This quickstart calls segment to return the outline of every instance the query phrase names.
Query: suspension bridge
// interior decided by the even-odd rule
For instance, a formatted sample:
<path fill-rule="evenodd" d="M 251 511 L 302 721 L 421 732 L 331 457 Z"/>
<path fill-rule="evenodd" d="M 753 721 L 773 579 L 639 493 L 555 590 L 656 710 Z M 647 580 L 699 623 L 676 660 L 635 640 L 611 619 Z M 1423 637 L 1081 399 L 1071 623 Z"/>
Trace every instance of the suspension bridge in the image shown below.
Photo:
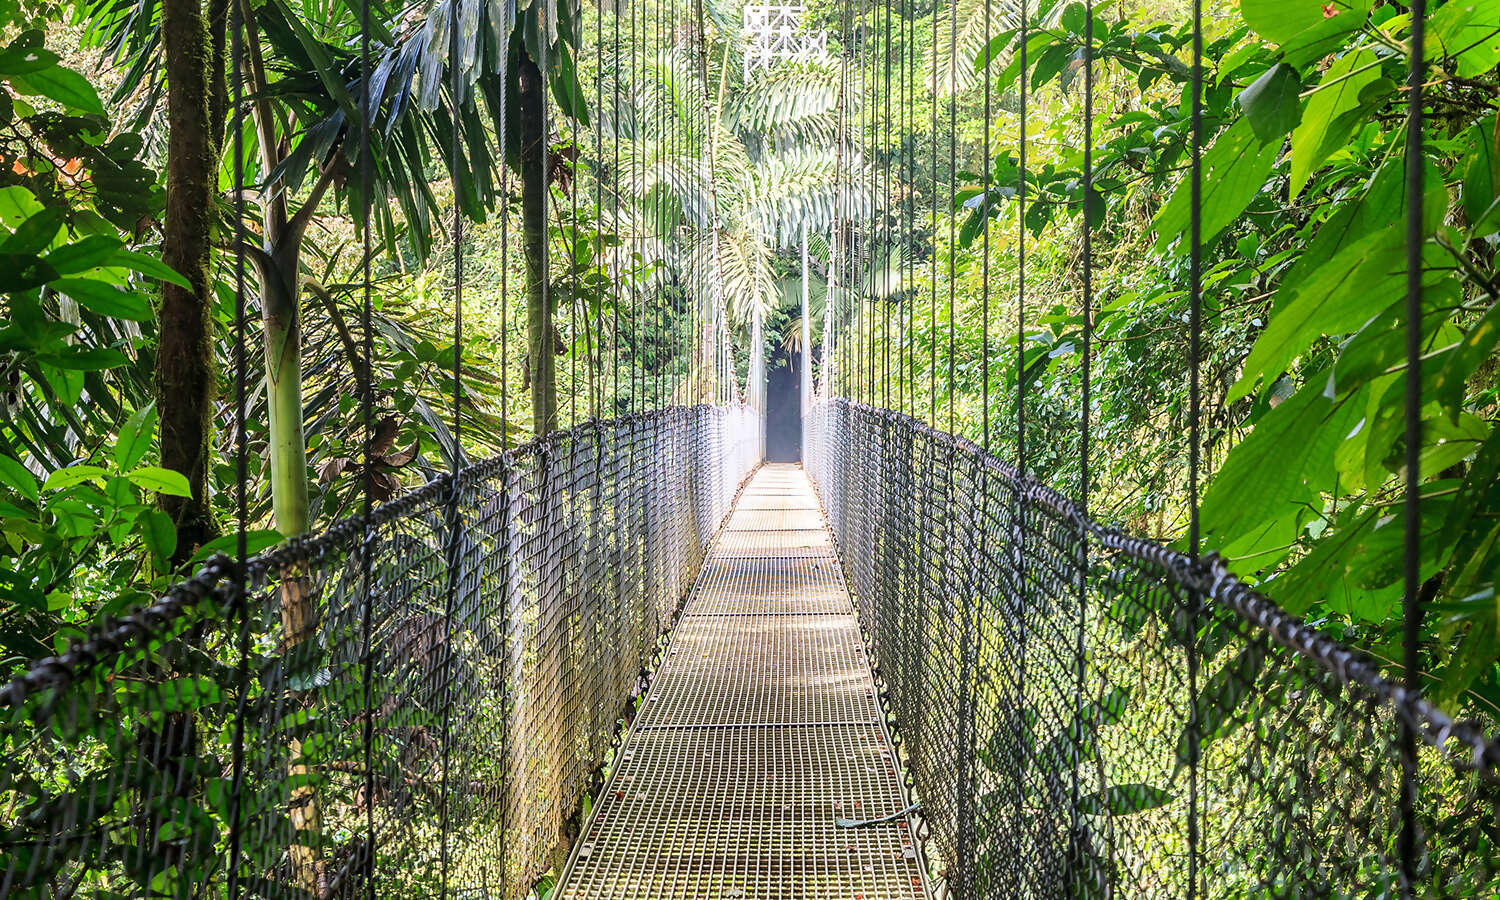
<path fill-rule="evenodd" d="M 542 114 L 570 120 L 572 147 L 541 166 L 549 186 L 538 207 L 577 236 L 591 229 L 601 271 L 625 281 L 629 255 L 658 254 L 612 307 L 571 306 L 581 384 L 623 346 L 640 364 L 621 389 L 619 360 L 611 357 L 611 411 L 594 396 L 564 426 L 476 462 L 452 454 L 425 485 L 253 556 L 216 557 L 150 605 L 95 625 L 0 688 L 6 744 L 33 798 L 0 800 L 0 897 L 521 898 L 923 900 L 926 898 L 1412 898 L 1494 896 L 1500 890 L 1499 748 L 1482 723 L 1454 720 L 1422 693 L 1413 667 L 1396 674 L 1282 609 L 1225 560 L 1200 550 L 1201 145 L 1194 144 L 1189 322 L 1191 533 L 1179 548 L 1135 535 L 1096 518 L 1090 509 L 1090 360 L 1094 310 L 1088 223 L 1081 226 L 1079 478 L 1065 493 L 1040 475 L 1026 450 L 1026 225 L 1016 229 L 1022 268 L 1016 286 L 1016 357 L 989 317 L 1000 293 L 983 270 L 982 442 L 956 436 L 951 291 L 946 348 L 935 324 L 919 348 L 909 297 L 915 261 L 887 257 L 895 224 L 936 223 L 939 180 L 957 190 L 954 161 L 931 142 L 931 210 L 912 187 L 922 163 L 913 147 L 879 150 L 875 113 L 917 79 L 912 42 L 851 22 L 851 3 L 838 9 L 841 89 L 827 121 L 808 128 L 837 146 L 832 185 L 816 185 L 827 288 L 816 377 L 803 365 L 802 465 L 764 463 L 763 322 L 754 321 L 742 388 L 728 312 L 745 298 L 733 296 L 725 258 L 739 237 L 798 247 L 804 359 L 812 360 L 808 221 L 767 227 L 778 201 L 748 189 L 743 209 L 714 193 L 718 122 L 706 123 L 713 86 L 702 40 L 711 20 L 673 3 L 605 34 L 602 11 L 578 11 L 569 65 L 595 52 L 593 132 L 559 95 L 540 101 Z M 828 36 L 798 44 L 785 10 L 758 9 L 756 21 L 783 23 L 746 58 L 744 72 L 830 54 Z M 693 360 L 675 383 L 639 351 L 645 308 L 625 301 L 653 293 L 655 324 Z M 631 90 L 606 82 L 604 56 L 635 76 L 668 71 L 669 112 L 631 110 Z M 1002 443 L 996 373 L 1013 364 L 1015 440 Z M 441 38 L 480 41 L 479 12 L 451 2 Z M 668 216 L 667 232 L 699 229 L 701 240 L 668 251 L 637 220 Z M 376 120 L 390 100 L 354 76 L 358 106 Z M 1019 194 L 1026 192 L 1026 78 L 1019 92 Z M 1092 30 L 1071 71 L 1081 71 L 1092 104 Z M 531 286 L 545 292 L 578 289 L 577 268 Z M 1417 547 L 1409 545 L 1408 617 L 1416 615 Z M 475 135 L 450 127 L 455 172 Z M 461 383 L 455 363 L 452 446 L 459 447 Z M 918 352 L 931 355 L 926 399 L 915 373 Z M 455 225 L 456 293 L 462 295 L 461 226 Z M 706 177 L 692 204 L 666 196 Z M 593 190 L 598 218 L 579 215 L 578 196 Z M 646 211 L 626 208 L 624 190 L 653 200 Z M 355 127 L 365 159 L 378 129 Z M 1421 346 L 1409 345 L 1418 396 Z M 466 338 L 456 297 L 455 346 Z M 900 119 L 901 138 L 925 122 Z"/>

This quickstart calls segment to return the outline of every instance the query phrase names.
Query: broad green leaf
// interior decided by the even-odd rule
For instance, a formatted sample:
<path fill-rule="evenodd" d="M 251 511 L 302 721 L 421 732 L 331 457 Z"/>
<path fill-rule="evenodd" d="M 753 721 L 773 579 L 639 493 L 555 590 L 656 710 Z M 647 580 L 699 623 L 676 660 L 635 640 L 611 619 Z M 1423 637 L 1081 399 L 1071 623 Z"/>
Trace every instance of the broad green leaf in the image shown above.
<path fill-rule="evenodd" d="M 60 490 L 79 484 L 91 481 L 102 485 L 108 473 L 104 468 L 92 465 L 76 465 L 54 471 L 48 474 L 42 489 L 47 491 Z"/>
<path fill-rule="evenodd" d="M 1455 496 L 1454 501 L 1441 535 L 1441 543 L 1448 546 L 1455 545 L 1469 528 L 1476 514 L 1483 510 L 1495 511 L 1500 505 L 1500 431 L 1492 431 L 1479 450 L 1465 477 L 1461 488 Z"/>
<path fill-rule="evenodd" d="M 154 401 L 135 411 L 121 427 L 115 443 L 113 457 L 118 469 L 124 471 L 131 469 L 143 458 L 154 440 L 157 426 L 157 415 Z"/>
<path fill-rule="evenodd" d="M 1370 4 L 1362 0 L 1336 0 L 1326 4 L 1320 0 L 1240 0 L 1240 10 L 1245 20 L 1256 33 L 1277 44 L 1284 44 L 1296 38 L 1304 32 L 1322 25 L 1329 19 L 1344 13 L 1350 13 L 1362 19 Z"/>
<path fill-rule="evenodd" d="M 1440 707 L 1450 709 L 1460 696 L 1485 674 L 1493 671 L 1494 661 L 1496 657 L 1496 618 L 1492 615 L 1480 617 L 1470 625 L 1450 656 L 1448 664 L 1442 668 L 1439 683 L 1432 697 Z"/>
<path fill-rule="evenodd" d="M 6 454 L 0 454 L 0 482 L 10 487 L 20 494 L 33 502 L 39 500 L 39 491 L 37 479 L 27 467 L 18 460 Z"/>
<path fill-rule="evenodd" d="M 55 393 L 57 402 L 70 406 L 80 403 L 84 386 L 84 376 L 82 372 L 53 365 L 38 359 L 37 365 L 47 385 Z"/>
<path fill-rule="evenodd" d="M 1339 203 L 1328 218 L 1316 226 L 1310 240 L 1303 241 L 1297 250 L 1295 262 L 1281 279 L 1278 292 L 1273 301 L 1272 317 L 1278 314 L 1294 295 L 1288 288 L 1312 277 L 1345 246 L 1370 233 L 1390 227 L 1406 210 L 1406 176 L 1404 160 L 1397 158 L 1388 161 L 1373 174 L 1351 202 Z M 1428 159 L 1425 171 L 1424 230 L 1433 231 L 1440 225 L 1446 212 L 1446 192 L 1440 170 Z"/>
<path fill-rule="evenodd" d="M 146 546 L 156 557 L 164 560 L 169 559 L 176 548 L 177 540 L 176 529 L 170 517 L 160 510 L 153 508 L 144 509 L 137 519 L 137 527 Z"/>
<path fill-rule="evenodd" d="M 1302 107 L 1300 96 L 1301 83 L 1296 70 L 1284 63 L 1276 63 L 1238 95 L 1238 102 L 1257 137 L 1264 143 L 1279 142 L 1288 132 L 1297 127 L 1301 119 Z"/>
<path fill-rule="evenodd" d="M 1452 57 L 1458 75 L 1473 78 L 1484 76 L 1500 64 L 1500 0 L 1451 0 L 1432 13 L 1427 26 L 1426 55 L 1429 59 Z"/>
<path fill-rule="evenodd" d="M 21 47 L 13 46 L 0 53 L 0 77 L 8 78 L 17 75 L 23 75 L 45 69 L 57 65 L 59 58 L 56 54 L 40 47 Z"/>
<path fill-rule="evenodd" d="M 1341 521 L 1295 565 L 1266 586 L 1272 598 L 1294 615 L 1303 616 L 1320 606 L 1357 618 L 1367 611 L 1380 617 L 1384 604 L 1364 602 L 1359 595 L 1375 592 L 1400 581 L 1405 528 L 1398 509 L 1368 509 L 1348 521 Z M 1425 499 L 1422 518 L 1423 570 L 1431 573 L 1438 567 L 1438 537 L 1447 518 L 1451 497 Z"/>
<path fill-rule="evenodd" d="M 62 210 L 51 208 L 42 211 L 30 217 L 20 224 L 0 245 L 0 254 L 23 256 L 30 256 L 40 253 L 49 247 L 63 224 L 64 218 Z"/>
<path fill-rule="evenodd" d="M 107 263 L 122 245 L 117 239 L 102 235 L 91 235 L 79 241 L 61 246 L 46 254 L 44 261 L 51 265 L 61 275 L 78 273 Z"/>
<path fill-rule="evenodd" d="M 231 534 L 220 537 L 203 545 L 194 555 L 192 562 L 197 563 L 205 560 L 217 553 L 235 554 L 238 547 L 238 535 Z M 283 540 L 283 536 L 275 530 L 250 530 L 246 536 L 246 554 L 253 555 L 275 546 Z"/>
<path fill-rule="evenodd" d="M 1433 376 L 1433 389 L 1445 407 L 1455 410 L 1462 406 L 1465 387 L 1468 378 L 1492 353 L 1500 339 L 1500 303 L 1495 303 L 1470 328 L 1442 365 Z"/>
<path fill-rule="evenodd" d="M 69 109 L 92 115 L 105 116 L 105 110 L 92 84 L 80 74 L 61 66 L 53 66 L 13 78 L 12 84 L 20 94 L 45 96 L 62 104 Z"/>
<path fill-rule="evenodd" d="M 1322 393 L 1323 379 L 1314 377 L 1309 384 L 1263 416 L 1245 439 L 1231 450 L 1203 496 L 1201 516 L 1204 532 L 1211 547 L 1223 546 L 1305 504 L 1321 506 L 1320 495 L 1331 488 L 1337 477 L 1333 461 L 1334 452 L 1365 414 L 1364 389 L 1336 405 Z"/>
<path fill-rule="evenodd" d="M 1464 171 L 1462 202 L 1466 215 L 1475 235 L 1483 235 L 1500 229 L 1500 117 L 1491 114 L 1469 130 L 1468 163 Z"/>
<path fill-rule="evenodd" d="M 157 466 L 144 466 L 124 473 L 131 482 L 144 489 L 176 496 L 191 497 L 191 489 L 187 478 L 180 473 Z"/>
<path fill-rule="evenodd" d="M 43 211 L 45 208 L 26 187 L 16 185 L 0 188 L 0 223 L 9 228 L 14 229 L 31 217 Z"/>
<path fill-rule="evenodd" d="M 1405 295 L 1404 239 L 1401 229 L 1394 225 L 1359 238 L 1301 282 L 1283 286 L 1266 329 L 1259 336 L 1245 360 L 1241 376 L 1228 395 L 1231 402 L 1248 394 L 1262 377 L 1273 378 L 1315 340 L 1327 334 L 1343 334 L 1360 328 L 1370 317 Z"/>
<path fill-rule="evenodd" d="M 149 255 L 135 251 L 120 249 L 113 254 L 109 261 L 108 265 L 129 269 L 143 275 L 172 283 L 184 288 L 192 288 L 188 280 L 165 263 Z"/>
<path fill-rule="evenodd" d="M 56 352 L 37 355 L 38 361 L 61 370 L 80 372 L 106 370 L 125 365 L 130 361 L 121 351 L 110 348 L 88 348 L 73 346 L 63 346 Z"/>
<path fill-rule="evenodd" d="M 1261 191 L 1280 153 L 1280 144 L 1261 144 L 1246 118 L 1241 118 L 1219 135 L 1202 159 L 1202 237 L 1205 244 L 1214 239 L 1222 229 L 1232 222 Z M 1191 212 L 1191 184 L 1183 177 L 1152 225 L 1157 233 L 1156 249 L 1161 253 L 1189 227 Z M 1185 239 L 1176 246 L 1179 254 L 1188 252 Z"/>
<path fill-rule="evenodd" d="M 1372 50 L 1361 50 L 1341 56 L 1329 66 L 1315 91 L 1309 98 L 1299 126 L 1293 131 L 1291 141 L 1290 195 L 1295 198 L 1302 190 L 1311 175 L 1336 148 L 1328 145 L 1328 139 L 1333 133 L 1334 122 L 1343 114 L 1359 107 L 1360 92 L 1367 85 L 1380 77 L 1378 58 Z"/>
<path fill-rule="evenodd" d="M 155 315 L 149 300 L 137 293 L 123 291 L 105 282 L 79 278 L 62 278 L 51 282 L 51 287 L 72 298 L 85 308 L 102 315 L 135 321 L 148 321 Z"/>
<path fill-rule="evenodd" d="M 1405 303 L 1395 302 L 1373 317 L 1344 344 L 1330 374 L 1325 391 L 1330 398 L 1338 397 L 1378 377 L 1404 368 L 1406 360 L 1407 325 Z M 1452 309 L 1460 300 L 1461 288 L 1456 281 L 1439 270 L 1424 273 L 1423 307 L 1424 312 L 1421 324 L 1423 352 L 1427 353 L 1451 341 L 1452 331 L 1448 324 Z"/>
<path fill-rule="evenodd" d="M 1172 795 L 1165 790 L 1145 783 L 1132 783 L 1113 786 L 1079 799 L 1079 811 L 1086 815 L 1104 815 L 1123 816 L 1154 809 L 1164 805 L 1172 800 Z"/>
<path fill-rule="evenodd" d="M 55 280 L 59 275 L 50 265 L 40 258 L 31 254 L 12 254 L 0 253 L 0 293 L 15 294 L 36 288 Z"/>

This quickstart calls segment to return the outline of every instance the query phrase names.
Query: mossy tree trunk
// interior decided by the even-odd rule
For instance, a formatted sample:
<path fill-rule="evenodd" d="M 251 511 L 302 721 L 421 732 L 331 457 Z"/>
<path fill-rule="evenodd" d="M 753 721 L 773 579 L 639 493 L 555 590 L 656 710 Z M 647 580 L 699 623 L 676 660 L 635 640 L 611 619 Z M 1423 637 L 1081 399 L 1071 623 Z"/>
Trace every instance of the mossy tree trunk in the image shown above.
<path fill-rule="evenodd" d="M 188 280 L 189 288 L 166 282 L 163 293 L 156 375 L 157 408 L 160 420 L 161 465 L 185 475 L 191 488 L 191 497 L 161 496 L 162 507 L 177 526 L 177 543 L 172 562 L 181 564 L 217 533 L 207 489 L 212 443 L 215 384 L 212 249 L 218 223 L 215 219 L 218 145 L 222 131 L 222 109 L 214 99 L 222 93 L 222 58 L 217 54 L 200 0 L 162 0 L 162 28 L 167 79 L 168 135 L 167 187 L 163 245 L 164 261 Z"/>

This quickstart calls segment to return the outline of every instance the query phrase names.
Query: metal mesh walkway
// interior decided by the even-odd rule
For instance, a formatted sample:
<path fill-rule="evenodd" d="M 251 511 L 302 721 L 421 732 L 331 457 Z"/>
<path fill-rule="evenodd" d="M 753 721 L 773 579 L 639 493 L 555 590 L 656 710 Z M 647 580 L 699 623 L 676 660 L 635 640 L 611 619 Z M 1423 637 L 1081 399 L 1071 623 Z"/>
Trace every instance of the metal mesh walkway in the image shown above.
<path fill-rule="evenodd" d="M 800 467 L 768 464 L 746 487 L 704 568 L 604 792 L 571 857 L 559 898 L 804 900 L 914 900 L 928 896 L 908 821 L 852 829 L 836 827 L 835 818 L 872 819 L 897 813 L 905 806 L 897 764 L 882 722 L 857 620 L 811 486 Z"/>

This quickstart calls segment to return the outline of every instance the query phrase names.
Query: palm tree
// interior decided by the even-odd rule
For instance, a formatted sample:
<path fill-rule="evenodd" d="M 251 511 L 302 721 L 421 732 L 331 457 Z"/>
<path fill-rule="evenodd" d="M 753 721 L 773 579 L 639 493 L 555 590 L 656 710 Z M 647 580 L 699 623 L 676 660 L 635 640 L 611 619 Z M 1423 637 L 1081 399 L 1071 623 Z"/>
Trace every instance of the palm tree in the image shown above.
<path fill-rule="evenodd" d="M 627 255 L 640 254 L 706 295 L 695 297 L 704 324 L 691 389 L 695 400 L 704 398 L 710 378 L 704 370 L 711 355 L 713 310 L 723 309 L 732 323 L 754 330 L 782 296 L 775 255 L 795 248 L 804 233 L 828 232 L 837 217 L 867 213 L 871 201 L 846 170 L 859 170 L 864 164 L 858 154 L 838 144 L 839 66 L 832 57 L 760 70 L 743 80 L 738 35 L 729 16 L 710 14 L 703 33 L 690 28 L 635 70 L 617 60 L 612 82 L 601 91 L 603 122 L 622 153 L 613 194 L 623 229 L 634 229 L 613 268 L 622 272 Z M 673 212 L 665 217 L 657 211 L 664 200 Z"/>

